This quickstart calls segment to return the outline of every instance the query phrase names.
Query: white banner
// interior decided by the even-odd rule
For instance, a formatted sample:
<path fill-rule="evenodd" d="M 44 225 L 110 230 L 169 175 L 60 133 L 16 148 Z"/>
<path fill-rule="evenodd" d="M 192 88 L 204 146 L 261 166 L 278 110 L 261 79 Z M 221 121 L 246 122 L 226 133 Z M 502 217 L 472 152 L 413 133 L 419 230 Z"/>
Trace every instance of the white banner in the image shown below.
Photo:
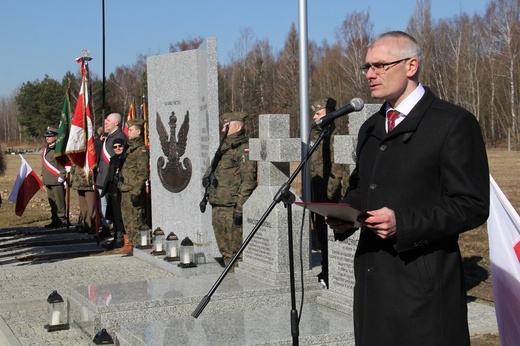
<path fill-rule="evenodd" d="M 490 214 L 487 223 L 489 240 L 493 290 L 495 305 L 495 309 L 501 342 L 501 346 L 519 345 L 520 341 L 520 217 L 492 177 L 490 175 Z"/>

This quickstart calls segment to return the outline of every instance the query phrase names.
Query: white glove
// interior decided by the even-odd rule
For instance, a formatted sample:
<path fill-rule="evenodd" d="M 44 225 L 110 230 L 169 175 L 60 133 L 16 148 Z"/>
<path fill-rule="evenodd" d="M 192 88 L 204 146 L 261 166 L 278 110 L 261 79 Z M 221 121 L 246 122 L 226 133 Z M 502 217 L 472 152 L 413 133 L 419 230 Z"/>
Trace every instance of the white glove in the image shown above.
<path fill-rule="evenodd" d="M 59 177 L 58 178 L 58 182 L 61 183 L 65 183 L 65 180 L 63 178 Z"/>

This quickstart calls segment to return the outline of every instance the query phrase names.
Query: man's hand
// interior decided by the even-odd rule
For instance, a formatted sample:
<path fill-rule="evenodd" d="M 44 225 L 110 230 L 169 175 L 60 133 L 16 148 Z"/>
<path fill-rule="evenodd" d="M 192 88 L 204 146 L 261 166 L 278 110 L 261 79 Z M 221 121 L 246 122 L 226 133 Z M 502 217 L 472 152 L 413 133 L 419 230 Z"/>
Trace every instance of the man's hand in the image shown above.
<path fill-rule="evenodd" d="M 135 207 L 139 206 L 140 202 L 140 200 L 139 196 L 132 194 L 131 193 L 131 197 L 130 195 L 132 205 Z"/>
<path fill-rule="evenodd" d="M 335 240 L 339 240 L 342 241 L 354 234 L 357 229 L 352 222 L 350 222 L 330 217 L 326 217 L 325 220 L 328 225 L 332 228 L 334 232 L 334 236 Z"/>
<path fill-rule="evenodd" d="M 354 223 L 347 221 L 341 220 L 336 218 L 326 217 L 325 220 L 328 225 L 333 229 L 335 233 L 345 233 L 355 228 Z"/>
<path fill-rule="evenodd" d="M 391 209 L 385 207 L 380 209 L 368 212 L 368 216 L 365 221 L 366 227 L 376 233 L 380 238 L 385 239 L 392 237 L 396 235 L 396 220 L 394 211 Z"/>

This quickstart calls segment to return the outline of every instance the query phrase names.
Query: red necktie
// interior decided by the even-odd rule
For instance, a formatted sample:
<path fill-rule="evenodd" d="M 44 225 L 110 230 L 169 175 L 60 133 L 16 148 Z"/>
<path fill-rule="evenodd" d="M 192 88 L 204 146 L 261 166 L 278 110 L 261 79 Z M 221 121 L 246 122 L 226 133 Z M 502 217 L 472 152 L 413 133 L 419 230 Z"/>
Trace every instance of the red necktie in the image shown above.
<path fill-rule="evenodd" d="M 395 120 L 399 117 L 400 113 L 399 112 L 394 110 L 390 110 L 387 114 L 387 118 L 388 132 L 392 131 L 395 127 Z"/>

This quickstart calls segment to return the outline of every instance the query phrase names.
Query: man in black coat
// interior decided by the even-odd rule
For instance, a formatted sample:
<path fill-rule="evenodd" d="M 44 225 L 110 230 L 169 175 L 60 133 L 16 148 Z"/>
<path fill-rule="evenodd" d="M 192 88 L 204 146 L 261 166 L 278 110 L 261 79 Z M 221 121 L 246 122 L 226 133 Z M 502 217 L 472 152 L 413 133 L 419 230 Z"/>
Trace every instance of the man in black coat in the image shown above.
<path fill-rule="evenodd" d="M 119 113 L 111 113 L 105 118 L 104 125 L 104 130 L 106 134 L 102 143 L 100 151 L 100 156 L 98 159 L 98 170 L 96 178 L 96 186 L 100 194 L 100 196 L 104 185 L 105 186 L 108 174 L 109 166 L 111 157 L 115 155 L 113 144 L 115 139 L 126 140 L 126 136 L 121 129 L 122 117 Z M 107 200 L 106 196 L 100 199 L 102 216 L 103 217 L 102 224 L 105 231 L 110 227 L 110 221 L 106 219 Z"/>
<path fill-rule="evenodd" d="M 372 97 L 386 100 L 379 112 L 371 116 L 360 128 L 356 152 L 357 162 L 350 178 L 350 186 L 343 201 L 369 211 L 361 231 L 355 256 L 354 321 L 356 345 L 469 345 L 466 295 L 463 268 L 458 242 L 458 234 L 477 227 L 486 221 L 489 211 L 489 173 L 486 152 L 479 124 L 475 117 L 463 108 L 439 99 L 430 90 L 419 83 L 419 74 L 421 66 L 421 51 L 414 38 L 403 32 L 394 31 L 379 35 L 368 47 L 365 62 L 361 69 L 368 81 Z M 352 224 L 334 219 L 326 220 L 339 236 L 352 234 Z M 392 120 L 392 111 L 397 113 L 397 119 Z"/>

